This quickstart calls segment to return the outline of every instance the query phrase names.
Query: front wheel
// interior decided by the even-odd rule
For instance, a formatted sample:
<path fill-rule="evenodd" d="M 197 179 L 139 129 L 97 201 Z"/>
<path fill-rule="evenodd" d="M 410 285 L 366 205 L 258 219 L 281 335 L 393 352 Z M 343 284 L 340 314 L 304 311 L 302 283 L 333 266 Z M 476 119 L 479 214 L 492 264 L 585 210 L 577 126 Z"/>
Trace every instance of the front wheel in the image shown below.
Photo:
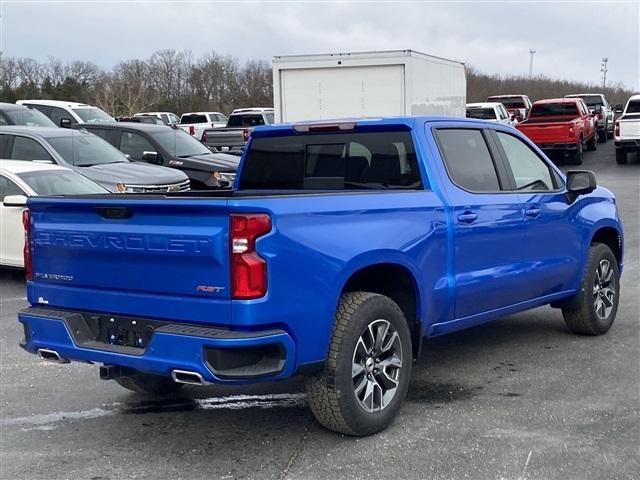
<path fill-rule="evenodd" d="M 593 243 L 590 248 L 585 268 L 578 293 L 562 309 L 564 319 L 568 327 L 573 333 L 585 335 L 600 335 L 606 333 L 612 325 L 616 315 L 620 295 L 619 272 L 617 261 L 610 248 L 606 245 L 599 243 Z"/>
<path fill-rule="evenodd" d="M 335 316 L 327 360 L 323 372 L 307 379 L 306 388 L 308 402 L 315 417 L 325 428 L 340 433 L 357 436 L 371 435 L 384 429 L 392 422 L 399 410 L 408 390 L 412 360 L 412 349 L 411 338 L 406 319 L 397 304 L 388 297 L 370 292 L 351 292 L 342 295 Z"/>

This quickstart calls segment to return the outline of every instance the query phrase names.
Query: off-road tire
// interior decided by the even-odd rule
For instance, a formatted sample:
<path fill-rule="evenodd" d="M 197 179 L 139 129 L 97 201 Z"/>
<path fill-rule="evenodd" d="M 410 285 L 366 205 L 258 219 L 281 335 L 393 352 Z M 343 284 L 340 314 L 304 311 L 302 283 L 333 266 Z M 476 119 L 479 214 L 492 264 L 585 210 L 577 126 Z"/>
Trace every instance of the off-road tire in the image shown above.
<path fill-rule="evenodd" d="M 601 143 L 606 143 L 608 139 L 608 134 L 607 130 L 608 128 L 608 124 L 605 124 L 605 128 L 600 132 L 598 132 L 598 142 Z"/>
<path fill-rule="evenodd" d="M 577 142 L 577 146 L 576 150 L 569 154 L 568 161 L 569 164 L 574 165 L 580 165 L 582 164 L 583 156 L 583 144 L 582 137 L 578 143 Z"/>
<path fill-rule="evenodd" d="M 127 389 L 139 393 L 157 396 L 167 395 L 177 391 L 184 385 L 176 382 L 168 377 L 144 373 L 139 371 L 135 371 L 130 375 L 116 378 L 115 380 L 118 384 Z"/>
<path fill-rule="evenodd" d="M 349 292 L 341 296 L 335 315 L 327 358 L 323 371 L 307 379 L 306 384 L 307 399 L 313 414 L 319 423 L 326 428 L 335 432 L 355 436 L 364 436 L 376 433 L 387 427 L 394 419 L 406 395 L 409 386 L 412 360 L 412 342 L 406 319 L 398 305 L 388 297 L 370 292 Z M 370 323 L 377 319 L 383 319 L 389 322 L 397 331 L 402 349 L 402 367 L 399 372 L 397 389 L 391 401 L 381 411 L 369 412 L 361 407 L 356 397 L 352 373 L 352 366 L 354 350 L 360 336 Z"/>
<path fill-rule="evenodd" d="M 615 153 L 616 157 L 616 163 L 620 165 L 623 165 L 627 163 L 627 152 L 623 149 L 619 148 L 621 149 L 616 149 Z"/>
<path fill-rule="evenodd" d="M 595 243 L 590 246 L 585 268 L 578 293 L 562 307 L 562 313 L 567 326 L 572 333 L 584 335 L 602 335 L 609 330 L 616 316 L 620 295 L 620 288 L 618 264 L 611 250 L 607 245 L 600 243 Z M 594 304 L 594 283 L 596 279 L 596 271 L 602 260 L 608 261 L 610 266 L 613 270 L 613 284 L 615 291 L 612 308 L 608 316 L 604 319 L 598 317 Z"/>

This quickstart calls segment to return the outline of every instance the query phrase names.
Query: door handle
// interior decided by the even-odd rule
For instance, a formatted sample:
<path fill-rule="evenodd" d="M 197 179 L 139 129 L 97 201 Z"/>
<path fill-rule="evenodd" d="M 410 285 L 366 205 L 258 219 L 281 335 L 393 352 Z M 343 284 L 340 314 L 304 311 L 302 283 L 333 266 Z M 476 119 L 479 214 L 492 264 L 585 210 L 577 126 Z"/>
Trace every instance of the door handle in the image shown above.
<path fill-rule="evenodd" d="M 536 217 L 540 214 L 540 209 L 536 207 L 532 207 L 532 208 L 525 209 L 525 212 L 524 212 L 526 216 L 535 218 Z"/>
<path fill-rule="evenodd" d="M 457 216 L 458 221 L 459 221 L 463 223 L 472 223 L 477 219 L 478 215 L 474 213 L 470 212 L 466 212 Z"/>

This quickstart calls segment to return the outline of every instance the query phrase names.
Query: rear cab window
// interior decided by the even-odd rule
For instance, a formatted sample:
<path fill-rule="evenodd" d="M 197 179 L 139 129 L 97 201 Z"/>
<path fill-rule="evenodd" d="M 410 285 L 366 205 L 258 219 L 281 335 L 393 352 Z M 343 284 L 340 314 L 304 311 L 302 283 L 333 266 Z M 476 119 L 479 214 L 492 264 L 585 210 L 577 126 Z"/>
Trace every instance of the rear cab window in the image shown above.
<path fill-rule="evenodd" d="M 326 133 L 295 134 L 280 136 L 254 137 L 251 142 L 243 166 L 239 183 L 239 190 L 363 190 L 376 189 L 423 190 L 423 185 L 410 131 L 377 131 L 371 132 Z"/>
<path fill-rule="evenodd" d="M 180 124 L 190 124 L 205 123 L 209 123 L 207 118 L 206 115 L 202 114 L 187 114 L 182 116 L 180 120 Z"/>

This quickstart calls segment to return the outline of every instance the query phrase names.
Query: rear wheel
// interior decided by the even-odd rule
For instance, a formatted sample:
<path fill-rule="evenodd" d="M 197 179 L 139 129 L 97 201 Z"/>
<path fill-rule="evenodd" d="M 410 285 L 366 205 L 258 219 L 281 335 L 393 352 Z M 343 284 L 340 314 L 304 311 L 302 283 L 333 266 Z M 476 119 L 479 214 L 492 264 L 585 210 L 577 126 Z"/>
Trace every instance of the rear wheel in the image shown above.
<path fill-rule="evenodd" d="M 610 248 L 606 245 L 599 243 L 595 243 L 590 246 L 587 262 L 579 290 L 576 296 L 564 305 L 562 310 L 563 316 L 568 327 L 573 333 L 585 335 L 600 335 L 606 333 L 611 326 L 615 318 L 618 306 L 620 292 L 619 283 L 619 273 L 617 261 Z"/>
<path fill-rule="evenodd" d="M 136 370 L 131 375 L 116 378 L 115 380 L 118 384 L 127 389 L 136 392 L 151 395 L 165 395 L 173 393 L 179 390 L 184 384 L 174 382 L 171 378 L 162 376 L 144 373 Z"/>
<path fill-rule="evenodd" d="M 582 137 L 579 142 L 577 144 L 576 149 L 574 152 L 570 153 L 568 159 L 568 163 L 572 165 L 580 165 L 582 164 L 583 154 L 583 144 Z"/>
<path fill-rule="evenodd" d="M 597 144 L 599 140 L 599 135 L 597 130 L 595 130 L 593 135 L 586 143 L 587 150 L 591 151 L 595 151 L 597 148 Z"/>
<path fill-rule="evenodd" d="M 348 435 L 361 436 L 373 434 L 386 428 L 394 419 L 405 397 L 409 385 L 412 360 L 412 347 L 410 334 L 405 317 L 396 303 L 387 297 L 369 292 L 353 292 L 342 295 L 335 317 L 327 360 L 323 372 L 307 379 L 306 386 L 307 398 L 312 411 L 319 423 L 330 430 Z"/>
<path fill-rule="evenodd" d="M 624 149 L 620 148 L 621 149 L 616 149 L 616 163 L 620 165 L 626 164 L 627 162 L 627 153 Z"/>

